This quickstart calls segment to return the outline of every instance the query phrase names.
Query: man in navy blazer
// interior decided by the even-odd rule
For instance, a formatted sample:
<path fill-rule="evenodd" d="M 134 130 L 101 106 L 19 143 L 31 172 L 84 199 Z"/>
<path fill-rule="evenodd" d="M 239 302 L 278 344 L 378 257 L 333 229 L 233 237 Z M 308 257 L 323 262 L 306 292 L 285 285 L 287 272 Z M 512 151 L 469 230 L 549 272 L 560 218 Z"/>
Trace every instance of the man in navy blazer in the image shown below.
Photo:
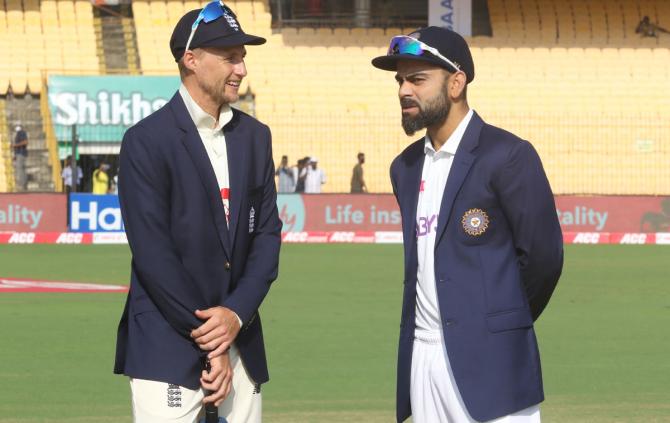
<path fill-rule="evenodd" d="M 166 105 L 128 130 L 123 139 L 120 162 L 120 200 L 127 236 L 133 256 L 130 289 L 118 332 L 115 372 L 130 377 L 135 422 L 195 422 L 202 413 L 202 403 L 213 403 L 230 422 L 261 422 L 260 385 L 269 379 L 258 308 L 277 276 L 281 225 L 277 212 L 270 128 L 228 105 L 238 99 L 238 87 L 246 74 L 244 45 L 265 43 L 264 39 L 244 33 L 231 10 L 216 0 L 204 8 L 186 13 L 176 26 L 169 46 L 179 66 L 182 86 Z M 207 363 L 212 370 L 202 371 Z"/>
<path fill-rule="evenodd" d="M 426 127 L 426 136 L 410 145 L 391 164 L 391 181 L 402 215 L 405 267 L 404 288 L 397 371 L 397 421 L 402 422 L 412 414 L 414 423 L 493 421 L 511 423 L 540 422 L 539 403 L 544 399 L 538 348 L 533 324 L 547 304 L 560 276 L 563 260 L 562 237 L 552 193 L 540 160 L 531 144 L 506 131 L 487 124 L 468 107 L 466 85 L 474 79 L 474 66 L 468 46 L 461 36 L 447 29 L 428 27 L 405 36 L 394 37 L 387 55 L 372 59 L 375 67 L 396 72 L 404 129 L 409 136 Z"/>

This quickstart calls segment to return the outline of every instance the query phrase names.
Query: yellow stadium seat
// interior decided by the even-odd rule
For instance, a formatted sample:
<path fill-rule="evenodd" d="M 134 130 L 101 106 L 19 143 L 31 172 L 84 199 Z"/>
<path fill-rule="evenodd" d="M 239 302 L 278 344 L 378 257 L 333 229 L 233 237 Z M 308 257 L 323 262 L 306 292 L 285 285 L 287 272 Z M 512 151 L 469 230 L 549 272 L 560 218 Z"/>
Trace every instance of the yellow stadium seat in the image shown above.
<path fill-rule="evenodd" d="M 143 18 L 149 13 L 149 4 L 147 1 L 139 0 L 135 0 L 131 3 L 135 20 Z"/>
<path fill-rule="evenodd" d="M 184 10 L 187 11 L 198 9 L 203 7 L 206 3 L 197 1 L 187 0 L 188 1 L 184 1 Z"/>
<path fill-rule="evenodd" d="M 269 1 L 265 0 L 254 0 L 253 5 L 254 15 L 257 16 L 264 13 L 268 13 L 270 12 L 270 8 Z"/>
<path fill-rule="evenodd" d="M 179 20 L 187 11 L 183 8 L 183 3 L 177 2 L 172 1 L 167 3 L 167 20 L 170 24 L 175 25 Z"/>
<path fill-rule="evenodd" d="M 8 91 L 9 85 L 9 80 L 8 76 L 0 74 L 0 95 L 6 95 Z"/>
<path fill-rule="evenodd" d="M 399 35 L 404 34 L 402 28 L 394 27 L 389 27 L 385 29 L 385 35 L 390 38 L 389 39 L 395 36 Z"/>
<path fill-rule="evenodd" d="M 149 18 L 152 23 L 159 26 L 165 24 L 167 21 L 167 7 L 165 1 L 155 0 L 149 3 Z"/>
<path fill-rule="evenodd" d="M 13 76 L 10 81 L 11 88 L 13 93 L 20 96 L 25 94 L 27 86 L 27 79 L 25 75 L 21 75 Z"/>
<path fill-rule="evenodd" d="M 40 75 L 36 76 L 29 76 L 28 81 L 28 91 L 33 94 L 37 95 L 41 93 L 42 85 L 42 79 Z"/>

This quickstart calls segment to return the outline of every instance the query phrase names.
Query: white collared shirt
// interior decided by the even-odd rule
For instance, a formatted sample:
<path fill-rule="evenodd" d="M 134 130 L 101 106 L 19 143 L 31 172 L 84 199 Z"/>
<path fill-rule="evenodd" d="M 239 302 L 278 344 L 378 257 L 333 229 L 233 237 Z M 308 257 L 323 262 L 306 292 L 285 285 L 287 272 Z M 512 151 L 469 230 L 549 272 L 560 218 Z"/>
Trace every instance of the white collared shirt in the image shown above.
<path fill-rule="evenodd" d="M 218 122 L 210 115 L 203 110 L 193 99 L 184 85 L 182 84 L 178 90 L 184 102 L 189 114 L 195 125 L 205 148 L 215 173 L 226 215 L 226 222 L 229 223 L 230 217 L 230 189 L 226 142 L 223 127 L 232 119 L 233 115 L 232 109 L 226 104 L 222 105 L 219 117 Z"/>
<path fill-rule="evenodd" d="M 314 169 L 309 164 L 304 172 L 306 172 L 304 193 L 321 193 L 322 189 L 322 185 L 326 183 L 326 179 L 324 171 L 320 168 Z"/>
<path fill-rule="evenodd" d="M 190 116 L 194 123 L 202 141 L 215 173 L 226 215 L 226 223 L 229 224 L 230 218 L 230 212 L 229 171 L 228 167 L 226 142 L 223 128 L 233 117 L 233 112 L 229 105 L 225 104 L 221 106 L 218 122 L 210 115 L 203 110 L 193 99 L 184 85 L 180 84 L 179 92 L 184 102 Z M 239 322 L 240 328 L 243 326 L 243 322 L 237 313 L 233 311 Z"/>
<path fill-rule="evenodd" d="M 417 207 L 416 231 L 417 241 L 418 267 L 417 274 L 416 329 L 433 332 L 441 331 L 440 311 L 436 291 L 435 270 L 434 263 L 435 237 L 442 200 L 448 176 L 458 147 L 473 114 L 471 109 L 462 120 L 451 135 L 438 151 L 434 150 L 430 137 L 426 133 L 424 150 L 425 156 Z"/>

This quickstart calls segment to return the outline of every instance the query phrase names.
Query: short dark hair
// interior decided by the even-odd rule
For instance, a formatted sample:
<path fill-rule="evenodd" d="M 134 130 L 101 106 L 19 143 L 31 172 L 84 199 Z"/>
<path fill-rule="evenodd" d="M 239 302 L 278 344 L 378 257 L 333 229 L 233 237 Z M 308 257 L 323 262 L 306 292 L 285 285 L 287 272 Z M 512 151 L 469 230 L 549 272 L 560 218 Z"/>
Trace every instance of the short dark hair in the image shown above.
<path fill-rule="evenodd" d="M 182 80 L 188 75 L 192 72 L 191 70 L 186 67 L 183 60 L 184 56 L 182 56 L 177 63 L 180 77 Z"/>

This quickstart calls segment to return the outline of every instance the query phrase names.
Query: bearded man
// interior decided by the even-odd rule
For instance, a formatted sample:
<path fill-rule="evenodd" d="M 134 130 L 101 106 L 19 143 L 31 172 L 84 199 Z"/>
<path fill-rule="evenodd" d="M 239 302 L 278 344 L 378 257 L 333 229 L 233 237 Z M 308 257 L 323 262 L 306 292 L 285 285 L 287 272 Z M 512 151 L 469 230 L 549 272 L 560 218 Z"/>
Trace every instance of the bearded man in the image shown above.
<path fill-rule="evenodd" d="M 544 399 L 538 347 L 533 325 L 549 301 L 561 273 L 563 260 L 562 236 L 555 209 L 554 198 L 539 157 L 531 144 L 506 131 L 487 124 L 467 105 L 467 85 L 474 79 L 474 65 L 468 45 L 460 35 L 447 29 L 428 27 L 408 35 L 393 38 L 387 55 L 372 59 L 374 67 L 396 72 L 404 131 L 410 135 L 426 127 L 426 135 L 406 148 L 391 164 L 392 186 L 402 214 L 405 268 L 397 376 L 397 421 L 402 422 L 412 414 L 414 423 L 491 421 L 510 423 L 534 423 L 540 421 L 539 403 Z"/>

